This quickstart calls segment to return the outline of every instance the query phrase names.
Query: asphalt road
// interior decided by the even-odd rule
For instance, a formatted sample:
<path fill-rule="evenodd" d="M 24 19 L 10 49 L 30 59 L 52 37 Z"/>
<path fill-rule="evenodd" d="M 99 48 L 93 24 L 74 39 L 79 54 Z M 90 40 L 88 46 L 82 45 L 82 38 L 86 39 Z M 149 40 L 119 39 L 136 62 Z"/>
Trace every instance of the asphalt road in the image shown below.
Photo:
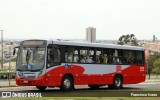
<path fill-rule="evenodd" d="M 129 85 L 125 85 L 124 84 L 123 89 L 117 90 L 113 90 L 108 88 L 108 86 L 104 86 L 98 89 L 91 89 L 87 86 L 86 85 L 82 86 L 75 86 L 75 90 L 65 92 L 61 91 L 60 91 L 58 87 L 52 88 L 48 88 L 44 91 L 39 91 L 36 87 L 32 86 L 22 86 L 16 87 L 0 88 L 1 93 L 3 91 L 9 91 L 21 93 L 41 93 L 44 98 L 44 96 L 51 97 L 49 96 L 56 97 L 66 97 L 64 96 L 70 97 L 74 96 L 78 97 L 80 96 L 84 97 L 91 96 L 95 97 L 100 96 L 100 97 L 103 96 L 130 96 L 132 92 L 139 93 L 150 92 L 148 93 L 158 94 L 159 98 L 160 96 L 160 82 L 148 82 L 146 83 L 135 84 Z"/>

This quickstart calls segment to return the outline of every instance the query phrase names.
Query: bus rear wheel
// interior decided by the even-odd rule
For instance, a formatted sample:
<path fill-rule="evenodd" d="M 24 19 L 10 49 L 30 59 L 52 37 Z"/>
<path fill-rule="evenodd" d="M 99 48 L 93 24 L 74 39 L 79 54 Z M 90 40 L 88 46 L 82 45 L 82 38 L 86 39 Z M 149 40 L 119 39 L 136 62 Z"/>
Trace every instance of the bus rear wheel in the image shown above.
<path fill-rule="evenodd" d="M 62 80 L 60 88 L 60 90 L 65 91 L 71 90 L 74 89 L 74 85 L 73 78 L 71 76 L 67 75 L 63 77 Z"/>
<path fill-rule="evenodd" d="M 123 84 L 122 79 L 123 78 L 119 75 L 117 75 L 114 77 L 113 84 L 107 86 L 111 89 L 121 89 L 122 87 L 122 82 Z"/>
<path fill-rule="evenodd" d="M 41 91 L 43 91 L 48 87 L 46 86 L 36 86 L 38 90 L 39 89 Z"/>

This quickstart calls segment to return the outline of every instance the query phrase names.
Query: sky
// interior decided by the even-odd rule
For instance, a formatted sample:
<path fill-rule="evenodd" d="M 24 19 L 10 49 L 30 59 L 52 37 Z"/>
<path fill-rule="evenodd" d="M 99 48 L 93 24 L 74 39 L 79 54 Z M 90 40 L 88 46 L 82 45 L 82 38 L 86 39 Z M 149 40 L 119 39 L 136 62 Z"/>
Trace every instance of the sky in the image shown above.
<path fill-rule="evenodd" d="M 117 40 L 121 35 L 130 34 L 134 34 L 140 40 L 152 39 L 153 35 L 160 39 L 160 0 L 0 0 L 0 30 L 4 30 L 3 35 L 4 33 L 4 38 L 13 39 L 21 39 L 25 38 L 30 39 L 85 39 L 86 35 L 86 27 L 95 27 L 96 31 L 97 39 L 112 40 Z"/>

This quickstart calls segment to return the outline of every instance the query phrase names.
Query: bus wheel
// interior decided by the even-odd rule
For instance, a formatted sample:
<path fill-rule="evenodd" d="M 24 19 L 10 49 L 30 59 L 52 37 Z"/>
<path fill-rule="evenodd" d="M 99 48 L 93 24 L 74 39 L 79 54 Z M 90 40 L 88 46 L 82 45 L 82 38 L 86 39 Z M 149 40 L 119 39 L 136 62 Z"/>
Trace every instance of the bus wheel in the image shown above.
<path fill-rule="evenodd" d="M 74 89 L 74 85 L 73 78 L 68 75 L 67 75 L 63 77 L 62 80 L 60 88 L 60 90 L 64 91 L 68 91 L 69 90 Z"/>
<path fill-rule="evenodd" d="M 38 90 L 39 89 L 41 91 L 43 91 L 48 87 L 46 86 L 36 86 Z"/>
<path fill-rule="evenodd" d="M 113 87 L 114 89 L 118 89 L 122 88 L 122 77 L 120 75 L 116 75 L 114 78 L 113 86 L 110 87 Z"/>
<path fill-rule="evenodd" d="M 87 85 L 92 89 L 98 89 L 100 86 L 101 85 Z"/>

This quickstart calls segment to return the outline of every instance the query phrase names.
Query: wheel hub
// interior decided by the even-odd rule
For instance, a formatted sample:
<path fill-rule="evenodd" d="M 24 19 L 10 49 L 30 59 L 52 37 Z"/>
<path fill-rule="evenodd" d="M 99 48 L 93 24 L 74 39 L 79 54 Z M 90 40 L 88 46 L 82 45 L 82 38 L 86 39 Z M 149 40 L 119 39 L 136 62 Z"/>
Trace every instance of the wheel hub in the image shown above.
<path fill-rule="evenodd" d="M 115 82 L 115 84 L 119 87 L 121 83 L 120 79 L 116 79 Z"/>
<path fill-rule="evenodd" d="M 70 88 L 71 82 L 70 83 L 69 79 L 65 79 L 64 82 L 64 84 L 66 88 Z"/>

